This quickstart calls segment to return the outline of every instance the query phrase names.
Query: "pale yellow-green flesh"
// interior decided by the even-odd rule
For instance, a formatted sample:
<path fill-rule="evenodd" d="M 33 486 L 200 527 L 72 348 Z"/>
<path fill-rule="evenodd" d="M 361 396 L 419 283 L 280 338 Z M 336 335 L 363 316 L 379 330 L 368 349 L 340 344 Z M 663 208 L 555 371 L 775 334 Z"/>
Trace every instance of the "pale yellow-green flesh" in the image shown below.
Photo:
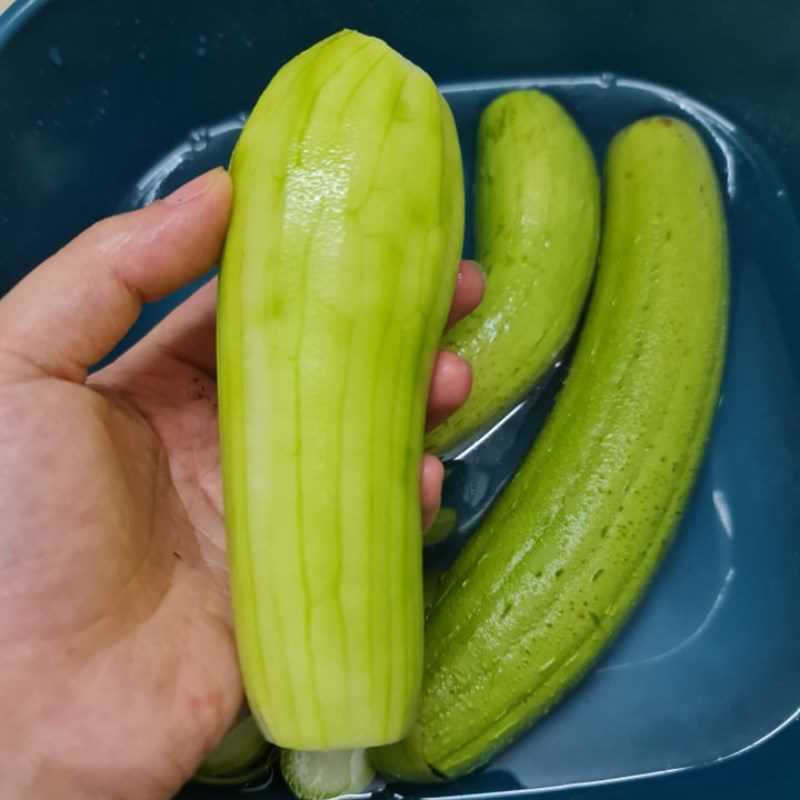
<path fill-rule="evenodd" d="M 591 282 L 598 246 L 600 205 L 599 184 L 592 153 L 573 120 L 553 98 L 532 89 L 503 94 L 485 109 L 479 125 L 475 193 L 475 229 L 476 255 L 487 274 L 485 297 L 477 309 L 446 333 L 441 346 L 458 354 L 472 365 L 473 379 L 471 394 L 465 405 L 426 437 L 426 448 L 445 454 L 483 432 L 528 391 L 551 366 L 565 346 L 579 318 Z"/>
<path fill-rule="evenodd" d="M 672 118 L 643 119 L 618 135 L 610 147 L 605 171 L 607 209 L 597 281 L 582 336 L 565 385 L 534 448 L 477 533 L 443 578 L 426 624 L 425 676 L 418 727 L 402 744 L 376 750 L 373 760 L 381 772 L 408 780 L 429 780 L 432 773 L 449 778 L 472 770 L 548 711 L 588 668 L 629 615 L 665 551 L 693 483 L 713 416 L 724 357 L 728 287 L 726 228 L 716 175 L 702 142 L 690 127 Z"/>
<path fill-rule="evenodd" d="M 218 335 L 220 423 L 225 511 L 237 642 L 249 704 L 267 738 L 285 747 L 308 750 L 362 747 L 401 738 L 416 713 L 422 662 L 422 598 L 419 475 L 427 385 L 451 296 L 463 229 L 463 192 L 458 144 L 451 113 L 428 77 L 377 39 L 343 31 L 299 55 L 275 76 L 249 118 L 233 156 L 234 205 L 221 271 Z"/>

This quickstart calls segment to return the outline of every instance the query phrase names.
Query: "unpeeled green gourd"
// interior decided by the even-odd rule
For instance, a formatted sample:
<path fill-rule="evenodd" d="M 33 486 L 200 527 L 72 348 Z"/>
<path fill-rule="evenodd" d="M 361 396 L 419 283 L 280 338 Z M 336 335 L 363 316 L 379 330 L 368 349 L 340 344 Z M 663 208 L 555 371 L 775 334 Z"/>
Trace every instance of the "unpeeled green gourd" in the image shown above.
<path fill-rule="evenodd" d="M 479 124 L 475 188 L 475 253 L 487 275 L 485 296 L 478 308 L 446 333 L 441 346 L 462 356 L 472 367 L 473 380 L 470 398 L 452 417 L 427 435 L 426 447 L 446 455 L 484 431 L 540 380 L 567 344 L 582 311 L 594 269 L 598 242 L 600 205 L 599 186 L 593 155 L 574 121 L 554 98 L 535 90 L 520 90 L 500 96 L 485 109 Z"/>
<path fill-rule="evenodd" d="M 586 320 L 566 382 L 534 447 L 488 516 L 442 578 L 426 623 L 425 673 L 418 724 L 402 743 L 373 751 L 373 762 L 384 775 L 409 780 L 449 779 L 473 770 L 551 709 L 594 662 L 631 613 L 667 549 L 690 492 L 714 415 L 724 358 L 728 294 L 727 240 L 723 206 L 714 167 L 699 136 L 687 124 L 665 116 L 642 120 L 621 132 L 610 146 L 605 169 L 606 214 L 598 273 Z"/>

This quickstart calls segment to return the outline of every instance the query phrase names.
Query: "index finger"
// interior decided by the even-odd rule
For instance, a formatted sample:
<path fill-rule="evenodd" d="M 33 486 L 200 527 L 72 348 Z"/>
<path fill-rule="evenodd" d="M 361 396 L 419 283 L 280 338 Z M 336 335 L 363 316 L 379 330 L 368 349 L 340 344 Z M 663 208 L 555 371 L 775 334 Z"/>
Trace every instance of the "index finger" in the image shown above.
<path fill-rule="evenodd" d="M 85 231 L 29 274 L 0 301 L 0 343 L 22 366 L 42 373 L 83 383 L 89 368 L 99 360 L 124 336 L 139 314 L 143 303 L 161 298 L 208 272 L 220 251 L 225 236 L 231 201 L 230 177 L 220 168 L 198 177 L 168 197 L 143 208 L 103 220 Z"/>

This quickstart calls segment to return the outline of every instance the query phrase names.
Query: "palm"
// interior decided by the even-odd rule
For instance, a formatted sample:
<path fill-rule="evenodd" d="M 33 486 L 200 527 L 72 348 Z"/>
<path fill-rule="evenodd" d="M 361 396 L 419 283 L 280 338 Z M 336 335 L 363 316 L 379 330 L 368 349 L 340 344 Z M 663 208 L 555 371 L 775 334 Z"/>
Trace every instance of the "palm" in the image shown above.
<path fill-rule="evenodd" d="M 108 766 L 108 791 L 128 772 L 132 796 L 148 797 L 184 782 L 236 713 L 241 693 L 229 616 L 223 530 L 220 509 L 214 380 L 171 357 L 156 353 L 128 368 L 123 361 L 100 376 L 95 386 L 82 386 L 48 377 L 4 384 L 0 393 L 0 426 L 11 433 L 2 447 L 9 474 L 4 482 L 4 527 L 15 534 L 4 542 L 3 558 L 13 562 L 2 608 L 11 612 L 0 616 L 0 639 L 19 657 L 16 673 L 24 684 L 15 731 L 25 730 L 32 711 L 47 716 L 47 730 L 92 731 L 90 750 L 81 736 L 56 742 L 58 760 L 75 767 L 82 762 Z"/>
<path fill-rule="evenodd" d="M 222 171 L 203 176 L 166 201 L 94 226 L 34 271 L 0 302 L 0 703 L 0 798 L 143 799 L 168 798 L 188 779 L 239 712 L 242 694 L 230 617 L 217 440 L 214 329 L 216 288 L 213 282 L 197 292 L 119 360 L 89 378 L 86 373 L 129 329 L 144 302 L 163 296 L 205 273 L 220 253 L 229 211 L 231 183 Z M 463 403 L 469 390 L 469 369 L 454 356 L 439 355 L 431 388 L 428 419 L 434 424 Z M 473 309 L 482 294 L 482 279 L 469 264 L 461 272 L 450 321 Z M 436 514 L 442 465 L 428 456 L 421 473 L 423 519 Z"/>

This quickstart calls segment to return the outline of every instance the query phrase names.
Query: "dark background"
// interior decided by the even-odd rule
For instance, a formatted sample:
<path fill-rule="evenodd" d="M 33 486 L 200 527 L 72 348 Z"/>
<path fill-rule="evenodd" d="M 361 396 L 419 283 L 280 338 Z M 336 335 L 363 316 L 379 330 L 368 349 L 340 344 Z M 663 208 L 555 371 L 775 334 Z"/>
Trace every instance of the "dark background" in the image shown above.
<path fill-rule="evenodd" d="M 192 0 L 54 0 L 50 2 L 18 2 L 0 23 L 0 295 L 39 261 L 93 221 L 118 209 L 125 195 L 119 187 L 131 187 L 153 163 L 154 155 L 169 151 L 192 128 L 250 108 L 276 67 L 299 50 L 344 25 L 379 35 L 442 82 L 553 73 L 580 73 L 607 70 L 675 86 L 714 107 L 749 131 L 769 150 L 790 190 L 795 206 L 800 195 L 800 3 L 795 0 L 655 0 L 651 2 L 556 0 L 407 0 L 395 3 L 364 0 Z M 656 779 L 556 793 L 566 799 L 679 798 L 794 798 L 800 795 L 800 724 L 795 722 L 770 741 L 725 763 Z M 475 790 L 487 792 L 517 788 L 491 769 L 474 779 Z M 219 796 L 193 790 L 191 796 Z"/>

